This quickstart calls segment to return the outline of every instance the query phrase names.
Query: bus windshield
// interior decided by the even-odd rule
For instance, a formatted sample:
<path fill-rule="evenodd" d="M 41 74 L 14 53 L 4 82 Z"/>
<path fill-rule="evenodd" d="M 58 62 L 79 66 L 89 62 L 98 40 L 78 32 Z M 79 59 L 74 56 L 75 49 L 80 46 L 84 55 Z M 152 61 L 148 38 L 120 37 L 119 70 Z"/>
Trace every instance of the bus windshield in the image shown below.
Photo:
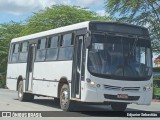
<path fill-rule="evenodd" d="M 151 42 L 148 40 L 140 38 L 132 38 L 121 36 L 115 36 L 99 34 L 92 34 L 92 44 L 90 48 L 89 47 L 88 60 L 88 69 L 91 74 L 96 75 L 103 76 L 107 76 L 111 78 L 120 79 L 131 80 L 129 79 L 135 80 L 139 79 L 140 80 L 146 80 L 150 78 L 152 73 L 152 69 L 151 50 Z"/>

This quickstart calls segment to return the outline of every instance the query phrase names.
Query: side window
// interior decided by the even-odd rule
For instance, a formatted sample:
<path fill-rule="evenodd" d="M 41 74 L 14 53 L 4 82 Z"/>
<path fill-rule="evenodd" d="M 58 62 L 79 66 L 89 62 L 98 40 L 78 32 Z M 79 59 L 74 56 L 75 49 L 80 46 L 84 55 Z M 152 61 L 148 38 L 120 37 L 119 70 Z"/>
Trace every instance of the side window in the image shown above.
<path fill-rule="evenodd" d="M 66 34 L 62 36 L 63 40 L 62 38 L 62 46 L 69 46 L 73 44 L 73 41 L 72 36 L 73 38 L 72 34 Z"/>
<path fill-rule="evenodd" d="M 22 52 L 27 52 L 28 50 L 28 42 L 26 42 L 22 43 L 21 53 Z"/>
<path fill-rule="evenodd" d="M 13 63 L 18 62 L 19 50 L 19 43 L 15 43 L 17 44 L 13 44 L 13 49 L 12 53 L 13 51 L 12 56 L 12 61 Z"/>
<path fill-rule="evenodd" d="M 47 50 L 46 55 L 46 60 L 56 60 L 57 59 L 58 47 L 57 49 L 58 41 L 58 36 L 53 36 L 55 37 L 50 37 L 48 40 Z"/>
<path fill-rule="evenodd" d="M 19 62 L 27 62 L 28 48 L 28 42 L 24 42 L 20 44 L 20 51 L 19 58 Z"/>
<path fill-rule="evenodd" d="M 14 45 L 13 53 L 18 53 L 19 51 L 19 43 L 15 44 Z"/>
<path fill-rule="evenodd" d="M 45 50 L 46 46 L 46 38 L 38 40 L 37 50 L 36 57 L 36 61 L 44 61 L 45 60 L 46 48 Z"/>
<path fill-rule="evenodd" d="M 71 32 L 70 34 L 66 34 L 62 36 L 61 47 L 60 45 L 59 51 L 59 55 L 58 59 L 61 60 L 71 60 L 73 55 L 73 35 Z"/>
<path fill-rule="evenodd" d="M 58 42 L 58 36 L 53 36 L 55 37 L 50 37 L 48 40 L 48 44 L 47 48 L 57 48 Z"/>
<path fill-rule="evenodd" d="M 38 40 L 37 50 L 38 49 L 45 49 L 46 43 L 46 39 L 47 38 Z"/>

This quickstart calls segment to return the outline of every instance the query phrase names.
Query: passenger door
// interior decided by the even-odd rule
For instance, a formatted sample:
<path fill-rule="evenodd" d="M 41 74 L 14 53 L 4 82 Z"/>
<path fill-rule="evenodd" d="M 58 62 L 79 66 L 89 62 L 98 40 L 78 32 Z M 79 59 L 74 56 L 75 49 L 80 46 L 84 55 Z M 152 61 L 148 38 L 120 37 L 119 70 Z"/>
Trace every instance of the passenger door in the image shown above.
<path fill-rule="evenodd" d="M 84 48 L 83 50 L 84 46 L 83 48 L 84 44 L 84 35 L 77 35 L 76 38 L 74 48 L 73 64 L 72 74 L 72 78 L 71 91 L 72 91 L 71 93 L 71 97 L 74 98 L 81 98 L 81 80 L 84 79 L 84 73 L 82 72 L 82 68 L 84 71 L 83 67 L 85 66 L 82 65 L 83 61 L 83 52 Z"/>
<path fill-rule="evenodd" d="M 33 80 L 32 82 L 33 77 L 33 73 L 34 63 L 35 58 L 36 44 L 35 43 L 31 43 L 30 45 L 29 43 L 29 49 L 27 63 L 26 77 L 25 90 L 26 91 L 32 91 L 32 84 Z"/>

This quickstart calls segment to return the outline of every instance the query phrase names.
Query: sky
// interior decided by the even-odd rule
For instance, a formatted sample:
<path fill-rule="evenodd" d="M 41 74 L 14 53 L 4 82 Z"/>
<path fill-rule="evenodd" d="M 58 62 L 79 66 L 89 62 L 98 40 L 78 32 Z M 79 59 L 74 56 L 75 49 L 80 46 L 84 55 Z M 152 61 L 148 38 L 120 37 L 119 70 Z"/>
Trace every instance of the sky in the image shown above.
<path fill-rule="evenodd" d="M 58 4 L 73 5 L 77 5 L 83 7 L 87 7 L 89 10 L 94 11 L 100 15 L 105 15 L 106 13 L 105 14 L 104 4 L 104 0 L 0 0 L 0 24 L 3 23 L 7 23 L 11 21 L 20 22 L 20 21 L 23 22 L 28 18 L 33 15 L 34 12 L 38 12 L 40 10 L 44 10 L 46 6 L 47 7 L 51 7 L 49 6 Z"/>

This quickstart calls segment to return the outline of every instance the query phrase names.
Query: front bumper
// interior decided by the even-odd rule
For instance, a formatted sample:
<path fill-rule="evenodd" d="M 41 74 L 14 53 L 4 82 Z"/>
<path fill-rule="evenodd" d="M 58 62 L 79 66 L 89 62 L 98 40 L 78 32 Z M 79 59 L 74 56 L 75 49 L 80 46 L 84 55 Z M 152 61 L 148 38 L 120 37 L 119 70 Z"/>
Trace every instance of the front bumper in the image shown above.
<path fill-rule="evenodd" d="M 96 87 L 93 87 L 89 85 L 86 82 L 85 87 L 85 94 L 82 98 L 81 100 L 87 102 L 95 102 L 99 103 L 108 102 L 118 102 L 133 103 L 141 105 L 149 105 L 151 103 L 152 97 L 152 90 L 148 91 L 145 91 L 141 90 L 142 88 L 138 91 L 135 92 L 131 91 L 133 92 L 129 91 L 131 92 L 116 90 L 106 90 L 105 87 L 104 89 L 102 84 L 100 88 Z M 128 99 L 118 98 L 117 97 L 118 94 L 126 94 L 128 95 Z"/>

